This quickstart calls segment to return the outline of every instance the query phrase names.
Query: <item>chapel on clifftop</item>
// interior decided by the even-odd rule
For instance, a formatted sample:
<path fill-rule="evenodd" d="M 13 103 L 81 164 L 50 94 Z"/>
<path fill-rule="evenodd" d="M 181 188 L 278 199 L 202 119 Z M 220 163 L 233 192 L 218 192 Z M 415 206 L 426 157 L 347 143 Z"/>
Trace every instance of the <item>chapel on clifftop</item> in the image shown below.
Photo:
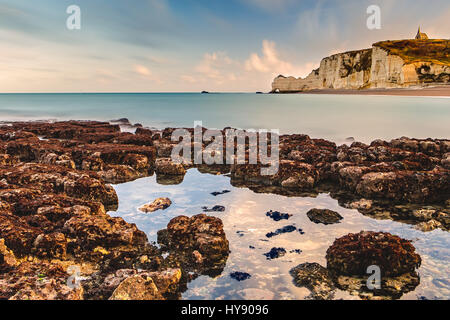
<path fill-rule="evenodd" d="M 421 32 L 420 25 L 418 31 L 418 32 L 415 38 L 417 40 L 427 40 L 429 39 L 427 35 L 427 34 Z"/>

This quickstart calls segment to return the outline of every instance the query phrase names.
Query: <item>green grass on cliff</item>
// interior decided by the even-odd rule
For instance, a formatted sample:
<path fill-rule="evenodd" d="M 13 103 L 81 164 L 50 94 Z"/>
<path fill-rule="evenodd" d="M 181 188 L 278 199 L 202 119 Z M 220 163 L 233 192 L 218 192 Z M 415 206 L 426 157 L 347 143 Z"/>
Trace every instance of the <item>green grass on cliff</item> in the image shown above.
<path fill-rule="evenodd" d="M 391 54 L 400 56 L 407 64 L 417 62 L 430 62 L 439 64 L 450 65 L 450 40 L 442 39 L 432 39 L 428 40 L 406 40 L 384 41 L 373 44 L 387 51 Z"/>

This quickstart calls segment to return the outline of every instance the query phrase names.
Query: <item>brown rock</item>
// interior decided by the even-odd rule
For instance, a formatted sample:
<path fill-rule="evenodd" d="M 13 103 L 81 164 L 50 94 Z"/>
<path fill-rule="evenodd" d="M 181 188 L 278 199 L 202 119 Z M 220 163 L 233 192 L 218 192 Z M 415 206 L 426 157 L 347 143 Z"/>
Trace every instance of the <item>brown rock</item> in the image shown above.
<path fill-rule="evenodd" d="M 138 209 L 143 212 L 148 213 L 154 212 L 160 210 L 164 210 L 171 206 L 172 203 L 170 199 L 168 198 L 157 198 L 153 203 L 142 206 L 142 207 Z"/>
<path fill-rule="evenodd" d="M 317 224 L 323 224 L 327 225 L 339 223 L 343 218 L 340 214 L 334 211 L 326 209 L 311 209 L 307 214 L 308 218 L 313 222 Z"/>
<path fill-rule="evenodd" d="M 182 175 L 186 174 L 186 170 L 184 166 L 181 164 L 176 164 L 172 162 L 170 158 L 161 158 L 156 160 L 155 167 L 155 172 L 159 174 L 168 175 Z"/>
<path fill-rule="evenodd" d="M 151 277 L 147 277 L 139 275 L 135 275 L 128 278 L 121 283 L 115 290 L 109 300 L 163 300 L 163 298 Z"/>
<path fill-rule="evenodd" d="M 347 275 L 351 276 L 358 275 L 365 275 L 369 266 L 375 265 L 381 268 L 383 276 L 396 276 L 413 271 L 421 265 L 421 258 L 415 251 L 415 249 L 411 242 L 392 235 L 388 233 L 374 232 L 362 232 L 358 234 L 350 234 L 336 240 L 332 246 L 327 250 L 327 268 L 339 275 Z"/>
<path fill-rule="evenodd" d="M 5 244 L 5 243 L 4 239 L 0 239 L 0 272 L 3 272 L 8 271 L 13 268 L 18 264 L 13 252 L 10 250 L 8 248 Z"/>

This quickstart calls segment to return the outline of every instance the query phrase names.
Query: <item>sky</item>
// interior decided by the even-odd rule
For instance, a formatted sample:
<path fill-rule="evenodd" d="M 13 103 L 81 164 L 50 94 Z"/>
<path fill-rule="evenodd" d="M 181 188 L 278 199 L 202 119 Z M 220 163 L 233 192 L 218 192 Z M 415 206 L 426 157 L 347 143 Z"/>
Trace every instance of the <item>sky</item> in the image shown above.
<path fill-rule="evenodd" d="M 450 22 L 450 1 L 444 0 L 194 0 L 0 0 L 0 92 L 196 92 L 204 90 L 214 92 L 242 92 L 269 91 L 274 77 L 280 74 L 287 76 L 303 77 L 319 66 L 321 59 L 334 53 L 369 48 L 376 41 L 414 38 L 419 25 L 432 38 L 449 38 Z M 381 30 L 367 29 L 367 7 L 375 4 L 381 8 Z M 65 24 L 70 15 L 66 11 L 70 5 L 77 5 L 81 12 L 81 29 L 69 30 Z"/>

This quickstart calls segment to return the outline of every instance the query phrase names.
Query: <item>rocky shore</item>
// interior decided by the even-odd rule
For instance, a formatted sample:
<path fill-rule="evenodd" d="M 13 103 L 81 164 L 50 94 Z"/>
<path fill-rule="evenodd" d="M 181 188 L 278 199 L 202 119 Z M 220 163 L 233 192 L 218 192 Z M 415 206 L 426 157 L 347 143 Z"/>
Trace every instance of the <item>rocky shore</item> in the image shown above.
<path fill-rule="evenodd" d="M 172 149 L 177 143 L 170 140 L 173 127 L 160 131 L 134 126 L 135 133 L 123 132 L 121 126 L 134 127 L 124 119 L 114 123 L 85 121 L 8 123 L 0 127 L 0 299 L 178 299 L 189 281 L 200 275 L 217 276 L 222 272 L 229 254 L 229 245 L 220 219 L 202 214 L 191 217 L 177 217 L 158 233 L 159 246 L 149 243 L 146 234 L 122 219 L 109 216 L 107 212 L 117 210 L 119 198 L 110 184 L 123 183 L 155 174 L 159 184 L 179 184 L 192 166 L 172 163 L 170 157 Z M 301 135 L 280 135 L 280 171 L 274 176 L 261 176 L 260 165 L 195 165 L 201 173 L 229 174 L 233 186 L 249 188 L 254 191 L 297 196 L 330 193 L 342 206 L 358 210 L 364 215 L 410 223 L 425 231 L 439 228 L 448 232 L 450 225 L 450 140 L 401 138 L 389 142 L 378 140 L 368 145 L 356 142 L 349 146 Z M 318 212 L 311 219 L 328 222 L 319 216 Z M 400 250 L 392 253 L 401 256 L 405 253 Z"/>

